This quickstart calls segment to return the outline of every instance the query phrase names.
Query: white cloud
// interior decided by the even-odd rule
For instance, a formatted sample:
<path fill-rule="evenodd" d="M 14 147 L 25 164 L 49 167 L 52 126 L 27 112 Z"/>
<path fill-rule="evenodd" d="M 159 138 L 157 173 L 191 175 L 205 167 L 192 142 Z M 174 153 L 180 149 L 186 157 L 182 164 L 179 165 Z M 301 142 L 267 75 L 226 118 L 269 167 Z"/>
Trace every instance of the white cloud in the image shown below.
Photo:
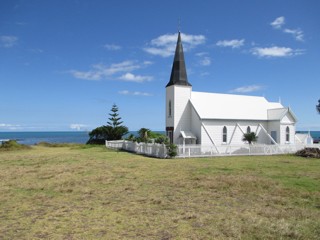
<path fill-rule="evenodd" d="M 99 71 L 97 70 L 96 72 L 95 70 L 84 72 L 83 71 L 71 70 L 70 72 L 75 78 L 89 80 L 101 80 L 102 76 L 102 73 Z"/>
<path fill-rule="evenodd" d="M 0 129 L 9 130 L 14 130 L 21 129 L 21 125 L 14 124 L 10 124 L 0 123 Z"/>
<path fill-rule="evenodd" d="M 126 95 L 139 96 L 153 96 L 152 94 L 145 92 L 136 91 L 132 92 L 127 90 L 125 90 L 117 92 L 122 95 Z"/>
<path fill-rule="evenodd" d="M 288 57 L 293 56 L 300 55 L 304 53 L 304 50 L 298 49 L 294 49 L 286 47 L 281 47 L 273 46 L 275 47 L 263 48 L 255 48 L 251 49 L 252 54 L 261 57 Z"/>
<path fill-rule="evenodd" d="M 233 93 L 248 93 L 258 91 L 264 88 L 263 86 L 255 85 L 252 85 L 248 86 L 244 86 L 234 89 L 228 92 Z"/>
<path fill-rule="evenodd" d="M 42 49 L 38 48 L 32 48 L 34 49 L 29 49 L 30 52 L 35 53 L 39 53 L 39 54 L 44 52 Z"/>
<path fill-rule="evenodd" d="M 15 46 L 18 40 L 18 38 L 14 36 L 8 36 L 2 35 L 4 36 L 0 36 L 0 46 L 5 48 L 9 48 L 14 46 L 14 44 Z"/>
<path fill-rule="evenodd" d="M 283 16 L 275 19 L 271 24 L 272 27 L 276 29 L 280 29 L 285 33 L 291 34 L 297 41 L 303 41 L 304 39 L 304 35 L 302 30 L 298 29 L 292 29 L 286 28 L 282 30 L 282 27 L 285 23 L 285 18 Z"/>
<path fill-rule="evenodd" d="M 73 129 L 79 131 L 84 129 L 88 126 L 87 125 L 83 124 L 70 124 L 70 129 Z"/>
<path fill-rule="evenodd" d="M 200 64 L 203 66 L 210 66 L 211 64 L 211 58 L 207 56 L 203 57 L 200 61 Z"/>
<path fill-rule="evenodd" d="M 281 29 L 282 27 L 285 23 L 285 18 L 282 16 L 277 18 L 272 22 L 270 24 L 271 26 L 276 29 Z"/>
<path fill-rule="evenodd" d="M 208 72 L 202 72 L 201 71 L 200 76 L 207 76 L 211 74 Z"/>
<path fill-rule="evenodd" d="M 152 65 L 154 63 L 151 61 L 144 61 L 143 64 L 146 65 Z"/>
<path fill-rule="evenodd" d="M 205 56 L 209 54 L 206 52 L 201 52 L 194 54 L 199 57 Z"/>
<path fill-rule="evenodd" d="M 105 48 L 108 50 L 118 50 L 122 49 L 122 47 L 118 45 L 114 44 L 105 44 L 104 47 Z"/>
<path fill-rule="evenodd" d="M 123 61 L 123 62 L 111 64 L 110 66 L 107 66 L 103 64 L 96 64 L 92 65 L 92 69 L 88 71 L 82 71 L 74 70 L 68 71 L 76 78 L 88 80 L 98 80 L 105 79 L 113 75 L 118 73 L 129 72 L 134 70 L 139 69 L 146 65 L 147 64 L 140 64 L 134 61 Z"/>
<path fill-rule="evenodd" d="M 284 28 L 284 33 L 292 34 L 293 37 L 298 41 L 303 41 L 304 39 L 304 35 L 302 30 L 298 29 L 290 29 L 286 28 L 285 30 Z"/>
<path fill-rule="evenodd" d="M 118 93 L 124 95 L 128 95 L 131 93 L 127 90 L 121 90 L 123 91 L 119 91 Z"/>
<path fill-rule="evenodd" d="M 16 22 L 15 24 L 20 26 L 24 26 L 27 25 L 27 22 Z"/>
<path fill-rule="evenodd" d="M 244 45 L 245 40 L 243 39 L 239 40 L 241 39 L 235 39 L 231 40 L 221 40 L 216 43 L 217 46 L 221 47 L 225 47 L 238 48 Z"/>
<path fill-rule="evenodd" d="M 146 81 L 150 81 L 154 78 L 151 76 L 147 76 L 135 75 L 131 73 L 127 73 L 119 77 L 119 79 L 125 81 L 136 82 L 141 83 Z"/>
<path fill-rule="evenodd" d="M 200 65 L 205 66 L 210 66 L 211 64 L 211 59 L 208 55 L 210 54 L 207 52 L 198 52 L 200 53 L 196 53 L 195 55 L 200 58 L 199 61 Z"/>
<path fill-rule="evenodd" d="M 174 54 L 175 49 L 177 40 L 177 34 L 166 34 L 158 37 L 154 39 L 148 44 L 150 46 L 144 48 L 145 51 L 153 55 L 158 55 L 164 57 L 168 57 Z M 192 35 L 181 33 L 181 37 L 183 45 L 185 51 L 189 51 L 191 49 L 196 47 L 197 46 L 205 43 L 206 39 L 204 35 Z"/>

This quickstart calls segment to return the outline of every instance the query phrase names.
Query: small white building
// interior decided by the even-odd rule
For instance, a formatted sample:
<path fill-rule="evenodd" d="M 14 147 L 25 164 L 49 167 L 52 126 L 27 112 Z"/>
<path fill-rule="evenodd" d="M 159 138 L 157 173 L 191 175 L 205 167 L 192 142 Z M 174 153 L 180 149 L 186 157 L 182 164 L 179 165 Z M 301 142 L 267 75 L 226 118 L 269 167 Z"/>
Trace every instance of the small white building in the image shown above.
<path fill-rule="evenodd" d="M 263 97 L 241 95 L 199 92 L 192 91 L 192 85 L 188 82 L 180 33 L 179 31 L 170 80 L 166 87 L 166 133 L 172 143 L 177 144 L 190 144 L 213 145 L 217 146 L 230 144 L 235 145 L 247 144 L 242 141 L 244 133 L 255 132 L 258 137 L 258 143 L 263 144 L 291 144 L 295 143 L 295 125 L 297 120 L 291 109 L 277 102 L 269 102 Z"/>
<path fill-rule="evenodd" d="M 307 144 L 313 144 L 314 139 L 312 137 L 310 133 L 310 132 L 306 133 L 296 133 L 295 135 L 296 139 L 296 143 Z"/>

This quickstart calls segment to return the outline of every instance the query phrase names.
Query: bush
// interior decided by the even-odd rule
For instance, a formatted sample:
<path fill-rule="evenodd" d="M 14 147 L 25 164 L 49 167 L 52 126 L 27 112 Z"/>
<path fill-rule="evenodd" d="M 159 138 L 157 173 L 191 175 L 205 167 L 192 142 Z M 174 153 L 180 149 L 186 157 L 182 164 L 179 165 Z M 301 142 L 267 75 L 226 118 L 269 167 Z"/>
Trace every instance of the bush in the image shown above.
<path fill-rule="evenodd" d="M 44 142 L 40 142 L 36 144 L 37 146 L 50 147 L 72 147 L 80 145 L 81 145 L 83 144 L 73 143 L 54 143 Z"/>
<path fill-rule="evenodd" d="M 246 142 L 246 141 L 250 144 L 252 144 L 252 142 L 256 142 L 258 139 L 258 137 L 255 132 L 249 132 L 251 133 L 246 133 L 243 135 L 243 139 L 242 140 Z"/>
<path fill-rule="evenodd" d="M 168 144 L 166 145 L 168 152 L 168 156 L 171 158 L 175 157 L 176 155 L 177 157 L 177 145 L 173 144 Z"/>
<path fill-rule="evenodd" d="M 169 142 L 169 141 L 168 137 L 164 135 L 162 135 L 158 136 L 155 140 L 155 143 L 164 144 L 168 144 Z"/>
<path fill-rule="evenodd" d="M 31 149 L 31 147 L 27 145 L 20 144 L 15 140 L 8 140 L 10 141 L 3 142 L 0 146 L 0 150 L 4 151 L 17 150 Z"/>

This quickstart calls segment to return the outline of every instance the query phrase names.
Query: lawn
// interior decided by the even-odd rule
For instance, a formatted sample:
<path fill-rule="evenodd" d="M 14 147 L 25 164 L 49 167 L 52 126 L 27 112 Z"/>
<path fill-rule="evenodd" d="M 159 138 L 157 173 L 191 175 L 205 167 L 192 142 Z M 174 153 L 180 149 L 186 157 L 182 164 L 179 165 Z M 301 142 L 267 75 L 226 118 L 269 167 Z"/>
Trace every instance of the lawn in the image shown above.
<path fill-rule="evenodd" d="M 10 151 L 0 151 L 0 239 L 222 239 L 320 239 L 320 159 L 307 159 L 289 155 L 277 156 L 253 156 L 186 159 L 157 159 L 109 150 L 103 147 L 75 146 L 55 147 L 35 146 L 30 149 Z"/>

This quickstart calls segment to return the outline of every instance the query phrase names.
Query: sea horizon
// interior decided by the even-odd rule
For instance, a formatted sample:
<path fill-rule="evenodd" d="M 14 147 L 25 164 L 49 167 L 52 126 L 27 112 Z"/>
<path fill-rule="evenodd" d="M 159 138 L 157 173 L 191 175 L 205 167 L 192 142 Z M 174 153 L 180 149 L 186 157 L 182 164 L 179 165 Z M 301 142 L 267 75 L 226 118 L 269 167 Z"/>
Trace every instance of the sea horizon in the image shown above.
<path fill-rule="evenodd" d="M 20 144 L 32 145 L 36 144 L 40 142 L 57 143 L 74 143 L 85 144 L 89 139 L 89 131 L 82 131 L 0 131 L 0 140 L 17 140 Z M 320 131 L 310 131 L 311 136 L 315 139 L 320 140 Z M 297 130 L 296 133 L 309 133 L 309 131 L 303 130 Z M 130 131 L 126 136 L 130 134 L 137 135 L 137 131 Z M 165 134 L 165 131 L 153 131 L 160 133 Z"/>
<path fill-rule="evenodd" d="M 0 132 L 0 140 L 15 140 L 22 144 L 28 145 L 32 145 L 36 144 L 40 142 L 57 143 L 74 143 L 85 144 L 89 139 L 89 131 L 8 131 L 4 132 Z M 131 133 L 137 137 L 138 131 L 130 131 L 124 136 L 129 136 Z M 153 131 L 160 133 L 165 134 L 165 131 Z"/>

